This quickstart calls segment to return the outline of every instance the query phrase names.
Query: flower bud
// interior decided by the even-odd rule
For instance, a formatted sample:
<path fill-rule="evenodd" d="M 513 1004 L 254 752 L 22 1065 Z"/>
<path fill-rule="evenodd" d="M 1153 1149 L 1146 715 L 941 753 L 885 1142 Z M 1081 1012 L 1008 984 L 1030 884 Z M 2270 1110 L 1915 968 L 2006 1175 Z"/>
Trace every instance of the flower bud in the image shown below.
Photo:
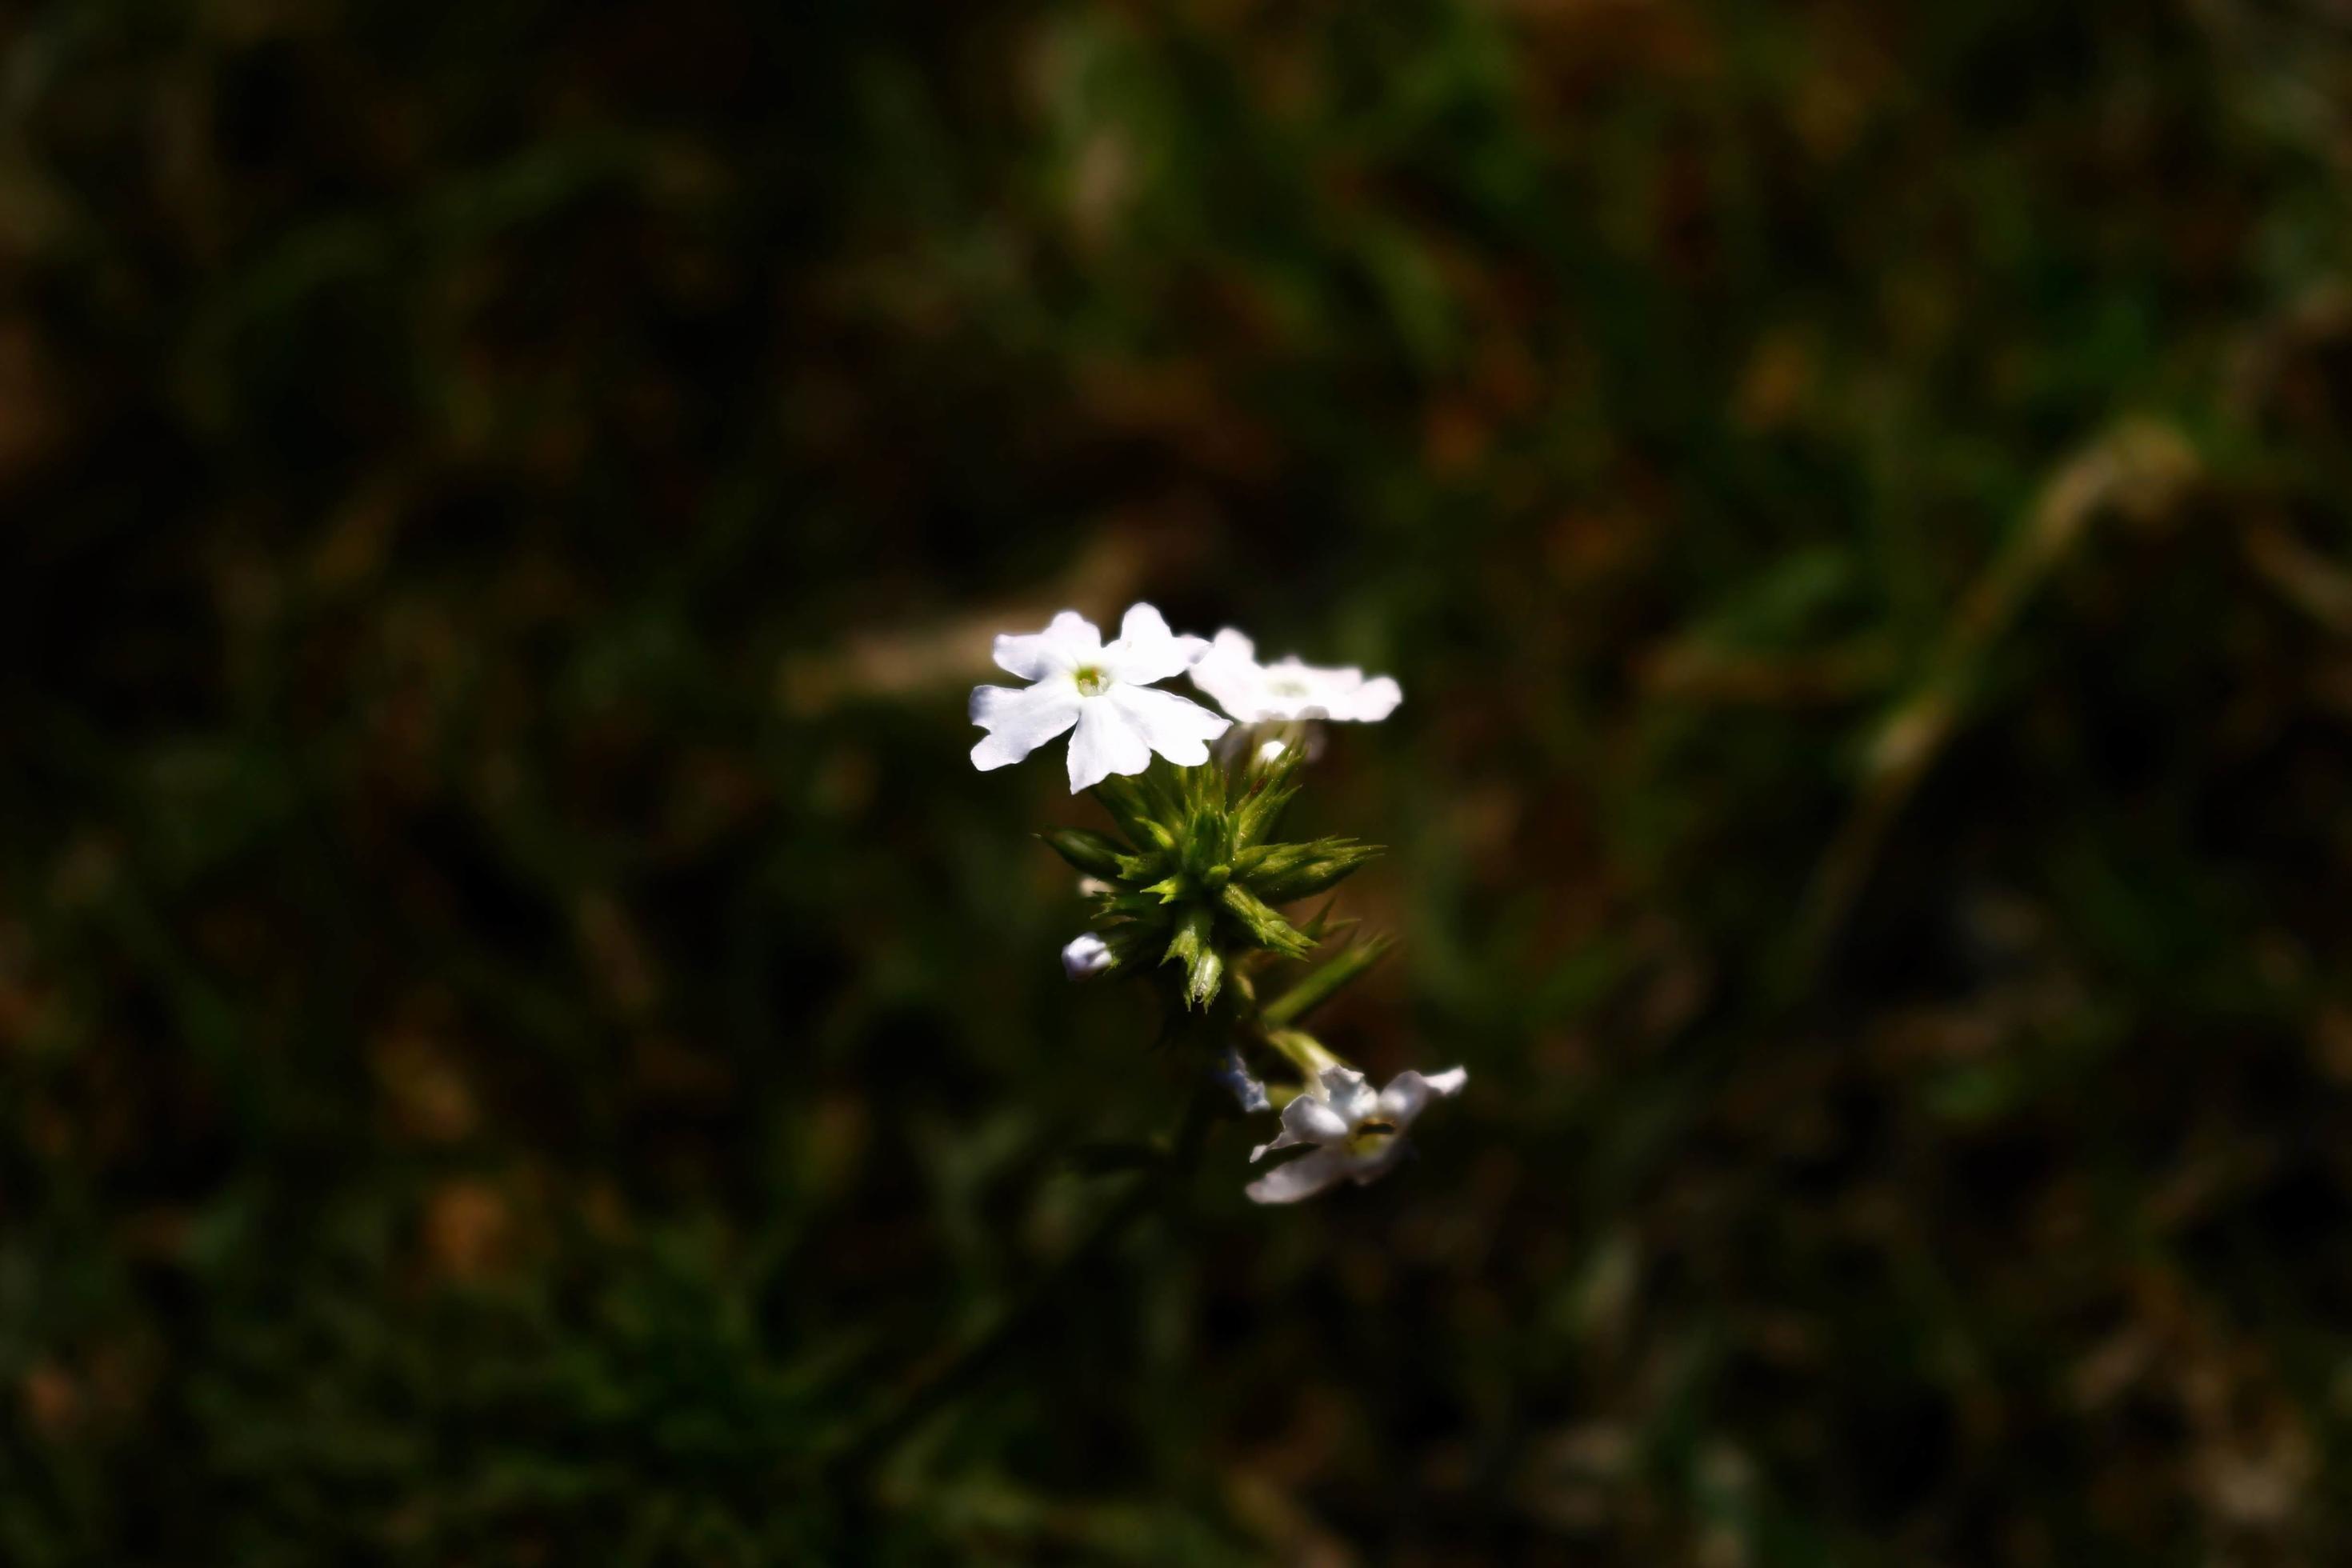
<path fill-rule="evenodd" d="M 1088 932 L 1073 939 L 1062 951 L 1062 962 L 1067 978 L 1074 982 L 1087 980 L 1102 974 L 1112 966 L 1114 961 L 1110 947 L 1097 935 Z"/>
<path fill-rule="evenodd" d="M 1271 1103 L 1264 1083 L 1250 1073 L 1238 1049 L 1230 1044 L 1225 1047 L 1221 1061 L 1211 1068 L 1212 1079 L 1233 1095 L 1240 1110 L 1246 1114 L 1271 1110 Z"/>

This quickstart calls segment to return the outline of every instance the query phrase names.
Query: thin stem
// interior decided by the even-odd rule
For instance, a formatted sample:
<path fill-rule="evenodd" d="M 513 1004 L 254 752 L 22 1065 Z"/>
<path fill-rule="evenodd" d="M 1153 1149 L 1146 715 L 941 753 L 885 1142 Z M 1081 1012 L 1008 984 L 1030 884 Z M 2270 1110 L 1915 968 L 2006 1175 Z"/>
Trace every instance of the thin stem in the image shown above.
<path fill-rule="evenodd" d="M 1297 1070 L 1307 1085 L 1313 1086 L 1326 1068 L 1347 1064 L 1305 1031 L 1279 1028 L 1266 1028 L 1261 1037 L 1268 1047 L 1285 1057 Z"/>
<path fill-rule="evenodd" d="M 1135 1222 L 1180 1192 L 1197 1166 L 1210 1126 L 1216 1090 L 1203 1082 L 1192 1094 L 1166 1161 L 1141 1175 L 1075 1247 L 1031 1284 L 1019 1301 L 840 1451 L 832 1463 L 837 1475 L 859 1475 L 873 1468 L 944 1404 L 982 1380 L 994 1366 L 1049 1317 L 1065 1287 L 1110 1248 Z"/>

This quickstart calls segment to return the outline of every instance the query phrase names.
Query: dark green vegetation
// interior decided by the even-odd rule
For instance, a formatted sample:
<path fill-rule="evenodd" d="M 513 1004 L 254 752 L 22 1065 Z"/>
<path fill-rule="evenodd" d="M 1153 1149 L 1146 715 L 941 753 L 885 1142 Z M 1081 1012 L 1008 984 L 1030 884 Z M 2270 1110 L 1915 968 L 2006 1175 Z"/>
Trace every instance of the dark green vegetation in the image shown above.
<path fill-rule="evenodd" d="M 383 1563 L 2159 1564 L 2346 1562 L 2352 1536 L 2352 37 L 2320 0 L 1695 5 L 1686 0 L 1059 6 L 70 2 L 9 16 L 0 108 L 0 1560 L 13 1564 Z M 1082 909 L 1040 826 L 1104 826 L 1048 760 L 976 775 L 962 711 L 992 633 L 1129 600 L 1402 679 L 1397 717 L 1335 738 L 1291 826 L 1389 845 L 1341 904 L 1402 945 L 1317 1023 L 1372 1072 L 1466 1064 L 1471 1086 L 1416 1127 L 1419 1164 L 1295 1211 L 1243 1203 L 1249 1128 L 1216 1122 L 1186 1184 L 1082 1152 L 1168 1135 L 1191 1089 L 1140 987 L 1067 987 L 1055 958 Z M 898 1402 L 1013 1310 L 1024 1328 L 909 1423 Z M 1056 1277 L 1055 1263 L 1134 1192 L 1150 1212 Z"/>

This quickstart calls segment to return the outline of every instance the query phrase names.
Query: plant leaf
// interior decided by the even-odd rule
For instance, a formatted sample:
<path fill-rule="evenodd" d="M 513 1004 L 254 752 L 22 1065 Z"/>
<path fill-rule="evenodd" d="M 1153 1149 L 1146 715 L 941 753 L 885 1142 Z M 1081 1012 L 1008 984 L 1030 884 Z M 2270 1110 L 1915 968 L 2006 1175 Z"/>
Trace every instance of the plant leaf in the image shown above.
<path fill-rule="evenodd" d="M 1282 995 L 1263 1006 L 1259 1016 L 1270 1029 L 1293 1026 L 1375 966 L 1393 944 L 1393 939 L 1384 935 L 1350 946 L 1307 973 Z"/>

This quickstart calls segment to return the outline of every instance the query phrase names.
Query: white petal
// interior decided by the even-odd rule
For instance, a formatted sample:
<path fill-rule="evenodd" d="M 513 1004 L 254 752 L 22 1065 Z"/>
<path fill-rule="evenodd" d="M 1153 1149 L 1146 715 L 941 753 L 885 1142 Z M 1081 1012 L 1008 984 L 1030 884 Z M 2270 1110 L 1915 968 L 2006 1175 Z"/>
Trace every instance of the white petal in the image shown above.
<path fill-rule="evenodd" d="M 1198 638 L 1180 639 L 1173 635 L 1159 611 L 1146 602 L 1130 606 L 1122 622 L 1120 637 L 1102 650 L 1103 662 L 1119 680 L 1141 686 L 1173 676 L 1186 670 L 1200 655 L 1193 647 Z"/>
<path fill-rule="evenodd" d="M 1356 691 L 1364 683 L 1361 670 L 1354 668 L 1321 668 L 1307 666 L 1294 657 L 1265 668 L 1256 701 L 1264 717 L 1290 719 L 1349 717 Z"/>
<path fill-rule="evenodd" d="M 1192 673 L 1193 682 L 1237 719 L 1246 721 L 1317 719 L 1374 722 L 1388 716 L 1402 700 L 1401 688 L 1391 677 L 1367 679 L 1358 667 L 1310 667 L 1293 656 L 1269 665 L 1257 664 L 1246 652 L 1248 640 L 1234 633 L 1229 641 L 1223 633 Z"/>
<path fill-rule="evenodd" d="M 1349 1162 L 1337 1150 L 1319 1149 L 1314 1152 L 1275 1168 L 1245 1188 L 1245 1195 L 1255 1202 L 1266 1205 L 1293 1203 L 1315 1195 L 1349 1173 Z"/>
<path fill-rule="evenodd" d="M 1265 1154 L 1284 1149 L 1298 1146 L 1308 1141 L 1295 1136 L 1286 1126 L 1277 1134 L 1276 1138 L 1268 1142 L 1255 1146 L 1250 1156 L 1251 1163 L 1255 1163 L 1262 1160 Z"/>
<path fill-rule="evenodd" d="M 1350 1130 L 1350 1123 L 1313 1095 L 1300 1094 L 1286 1105 L 1282 1114 L 1282 1131 L 1273 1142 L 1257 1147 L 1251 1156 L 1253 1163 L 1270 1152 L 1304 1143 L 1330 1144 L 1345 1142 Z"/>
<path fill-rule="evenodd" d="M 1377 722 L 1388 717 L 1402 700 L 1401 687 L 1391 677 L 1381 676 L 1367 681 L 1356 692 L 1349 712 L 1333 716 L 1360 722 Z"/>
<path fill-rule="evenodd" d="M 1448 1098 L 1459 1092 L 1466 1084 L 1466 1069 L 1458 1068 L 1428 1076 L 1410 1069 L 1397 1074 L 1379 1095 L 1380 1109 L 1402 1130 L 1423 1111 L 1431 1098 Z"/>
<path fill-rule="evenodd" d="M 1230 626 L 1218 632 L 1204 653 L 1192 665 L 1188 672 L 1193 685 L 1238 719 L 1249 719 L 1261 673 L 1255 662 L 1252 639 Z"/>
<path fill-rule="evenodd" d="M 1359 1185 L 1368 1184 L 1379 1179 L 1401 1162 L 1407 1145 L 1402 1137 L 1390 1140 L 1382 1151 L 1373 1157 L 1349 1162 L 1345 1173 Z"/>
<path fill-rule="evenodd" d="M 1209 760 L 1207 742 L 1223 734 L 1232 721 L 1173 692 L 1147 687 L 1120 684 L 1107 694 L 1107 700 L 1117 705 L 1150 748 L 1181 766 L 1196 766 Z"/>
<path fill-rule="evenodd" d="M 1106 698 L 1078 699 L 1080 709 L 1067 754 L 1068 776 L 1072 794 L 1081 793 L 1111 774 L 1131 774 L 1142 772 L 1150 763 L 1150 747 L 1141 731 L 1120 706 Z"/>
<path fill-rule="evenodd" d="M 1372 1115 L 1378 1105 L 1377 1097 L 1368 1085 L 1362 1072 L 1337 1066 L 1324 1068 L 1320 1075 L 1320 1097 L 1345 1124 L 1350 1126 Z"/>
<path fill-rule="evenodd" d="M 1066 610 L 1057 614 L 1043 632 L 1034 634 L 1004 634 L 994 638 L 993 658 L 1000 668 L 1024 679 L 1040 679 L 1054 674 L 1067 674 L 1099 653 L 1102 645 L 1098 628 L 1074 610 Z"/>
<path fill-rule="evenodd" d="M 1138 602 L 1129 608 L 1122 618 L 1120 642 L 1129 642 L 1171 640 L 1172 635 L 1164 617 L 1155 606 L 1146 602 Z"/>
<path fill-rule="evenodd" d="M 984 772 L 1017 762 L 1077 721 L 1082 700 L 1072 685 L 1057 679 L 1024 689 L 982 686 L 973 689 L 969 704 L 970 720 L 990 732 L 970 753 L 975 767 Z"/>

